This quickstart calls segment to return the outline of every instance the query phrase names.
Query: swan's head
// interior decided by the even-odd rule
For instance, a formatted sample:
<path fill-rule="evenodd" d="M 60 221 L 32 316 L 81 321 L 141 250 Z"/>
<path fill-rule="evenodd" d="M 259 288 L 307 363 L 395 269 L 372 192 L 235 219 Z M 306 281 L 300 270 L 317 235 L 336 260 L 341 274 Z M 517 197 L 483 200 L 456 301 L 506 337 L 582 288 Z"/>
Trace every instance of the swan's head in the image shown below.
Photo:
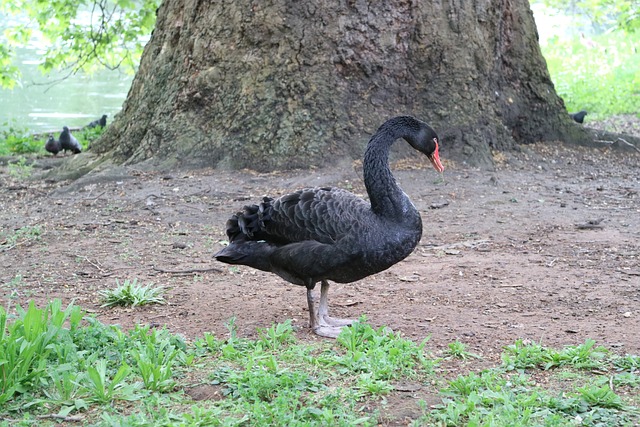
<path fill-rule="evenodd" d="M 419 130 L 412 137 L 406 138 L 412 147 L 426 155 L 429 159 L 434 167 L 438 172 L 442 173 L 444 169 L 439 157 L 439 139 L 435 131 L 427 124 L 423 122 L 420 122 Z"/>

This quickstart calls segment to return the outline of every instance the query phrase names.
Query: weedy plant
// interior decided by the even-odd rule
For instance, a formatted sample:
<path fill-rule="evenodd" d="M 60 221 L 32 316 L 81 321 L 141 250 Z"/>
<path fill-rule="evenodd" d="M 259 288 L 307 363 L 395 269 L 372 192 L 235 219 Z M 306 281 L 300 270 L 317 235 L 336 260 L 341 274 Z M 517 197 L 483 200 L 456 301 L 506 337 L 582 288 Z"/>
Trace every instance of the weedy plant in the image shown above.
<path fill-rule="evenodd" d="M 30 177 L 32 173 L 33 169 L 33 165 L 27 162 L 26 157 L 20 156 L 17 161 L 9 163 L 7 167 L 10 176 L 17 179 L 25 179 Z"/>
<path fill-rule="evenodd" d="M 105 300 L 101 307 L 122 306 L 140 306 L 150 304 L 164 304 L 165 301 L 163 296 L 165 289 L 163 286 L 155 287 L 151 284 L 144 286 L 137 283 L 137 278 L 130 282 L 127 278 L 122 285 L 116 278 L 116 283 L 117 287 L 114 289 L 99 291 L 100 296 Z"/>
<path fill-rule="evenodd" d="M 13 233 L 4 235 L 4 241 L 0 241 L 0 249 L 4 250 L 8 250 L 20 245 L 26 245 L 41 239 L 43 232 L 42 228 L 38 225 L 34 226 L 24 226 L 14 231 Z"/>
<path fill-rule="evenodd" d="M 4 404 L 13 398 L 16 393 L 23 393 L 33 387 L 39 385 L 46 374 L 48 366 L 48 357 L 54 353 L 55 344 L 59 341 L 64 322 L 68 320 L 73 324 L 77 324 L 81 316 L 80 310 L 71 306 L 62 311 L 60 300 L 52 302 L 46 309 L 38 309 L 31 301 L 26 311 L 17 305 L 17 319 L 12 322 L 8 322 L 8 315 L 5 309 L 0 306 L 0 379 L 0 404 Z"/>
<path fill-rule="evenodd" d="M 107 362 L 103 359 L 96 360 L 93 366 L 86 366 L 87 371 L 82 379 L 83 389 L 87 395 L 86 399 L 88 402 L 102 404 L 110 404 L 116 400 L 138 400 L 142 396 L 136 393 L 141 387 L 139 383 L 129 384 L 126 380 L 131 372 L 130 368 L 126 363 L 122 363 L 111 379 L 107 372 Z"/>
<path fill-rule="evenodd" d="M 161 392 L 165 392 L 173 389 L 175 385 L 173 370 L 176 360 L 181 361 L 180 365 L 187 365 L 187 361 L 194 359 L 185 354 L 186 345 L 180 340 L 172 336 L 165 330 L 161 331 L 151 330 L 147 327 L 138 326 L 130 333 L 130 337 L 136 339 L 136 345 L 132 352 L 132 357 L 135 361 L 146 389 Z"/>
<path fill-rule="evenodd" d="M 23 278 L 21 274 L 17 274 L 17 275 L 13 277 L 10 281 L 4 284 L 3 286 L 10 289 L 14 289 L 19 288 L 24 286 L 26 284 L 23 282 Z"/>
<path fill-rule="evenodd" d="M 84 150 L 88 147 L 103 134 L 106 128 L 98 126 L 91 128 L 85 128 L 75 134 L 76 137 L 82 145 Z"/>
<path fill-rule="evenodd" d="M 15 122 L 7 122 L 3 124 L 4 129 L 0 132 L 0 154 L 21 154 L 36 153 L 44 148 L 44 142 L 33 138 L 30 134 L 27 128 L 18 126 Z"/>
<path fill-rule="evenodd" d="M 344 372 L 360 373 L 361 379 L 368 378 L 374 381 L 388 381 L 403 377 L 412 377 L 420 373 L 424 374 L 432 372 L 435 363 L 430 359 L 426 357 L 425 350 L 427 339 L 418 344 L 406 339 L 384 327 L 376 329 L 365 323 L 367 318 L 363 317 L 350 327 L 344 329 L 336 340 L 346 351 L 344 355 L 335 357 L 334 363 L 338 364 Z"/>
<path fill-rule="evenodd" d="M 576 346 L 568 346 L 560 351 L 544 347 L 534 342 L 526 343 L 521 340 L 517 340 L 514 344 L 506 347 L 502 355 L 503 366 L 508 370 L 519 370 L 538 367 L 545 369 L 570 365 L 580 369 L 594 369 L 602 366 L 604 360 L 608 353 L 605 347 L 595 346 L 595 341 L 591 339 L 587 339 L 584 344 Z"/>
<path fill-rule="evenodd" d="M 613 360 L 613 365 L 619 370 L 627 370 L 633 372 L 640 371 L 640 356 L 627 354 L 624 356 L 618 357 Z"/>
<path fill-rule="evenodd" d="M 482 356 L 470 352 L 466 350 L 466 344 L 465 344 L 457 340 L 448 344 L 448 348 L 445 352 L 446 356 L 450 358 L 465 360 L 472 358 L 480 359 Z"/>
<path fill-rule="evenodd" d="M 15 317 L 10 316 L 4 308 L 0 307 L 0 403 L 0 417 L 6 411 L 28 415 L 29 411 L 57 410 L 57 416 L 64 417 L 71 413 L 102 405 L 113 405 L 120 401 L 139 400 L 153 392 L 170 390 L 174 383 L 173 372 L 178 367 L 183 367 L 185 344 L 183 340 L 165 330 L 154 330 L 139 326 L 126 334 L 116 327 L 104 325 L 92 318 L 86 317 L 79 307 L 71 305 L 63 309 L 60 300 L 54 300 L 44 308 L 38 308 L 31 302 L 26 310 L 17 305 Z"/>
<path fill-rule="evenodd" d="M 618 395 L 612 391 L 608 385 L 599 387 L 592 385 L 578 388 L 578 392 L 587 404 L 591 407 L 596 407 L 618 409 L 622 409 L 626 406 Z"/>

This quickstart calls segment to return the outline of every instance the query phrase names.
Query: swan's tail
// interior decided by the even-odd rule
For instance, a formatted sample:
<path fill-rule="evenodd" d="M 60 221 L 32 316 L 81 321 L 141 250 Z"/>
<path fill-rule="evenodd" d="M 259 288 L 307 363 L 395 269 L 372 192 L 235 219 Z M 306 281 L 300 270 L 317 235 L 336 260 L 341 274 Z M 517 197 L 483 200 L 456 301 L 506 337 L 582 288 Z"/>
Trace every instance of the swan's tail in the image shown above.
<path fill-rule="evenodd" d="M 262 202 L 258 205 L 249 205 L 245 206 L 243 211 L 232 216 L 226 223 L 226 232 L 231 243 L 237 240 L 250 240 L 254 239 L 259 240 L 258 234 L 264 229 L 264 223 L 271 219 L 271 211 L 272 207 L 271 203 L 273 199 L 268 197 L 264 197 Z"/>
<path fill-rule="evenodd" d="M 258 241 L 242 240 L 240 241 L 232 242 L 227 246 L 215 254 L 214 256 L 218 261 L 229 264 L 236 264 L 246 265 L 264 271 L 271 271 L 271 266 L 269 262 L 269 256 L 276 247 L 264 241 Z"/>

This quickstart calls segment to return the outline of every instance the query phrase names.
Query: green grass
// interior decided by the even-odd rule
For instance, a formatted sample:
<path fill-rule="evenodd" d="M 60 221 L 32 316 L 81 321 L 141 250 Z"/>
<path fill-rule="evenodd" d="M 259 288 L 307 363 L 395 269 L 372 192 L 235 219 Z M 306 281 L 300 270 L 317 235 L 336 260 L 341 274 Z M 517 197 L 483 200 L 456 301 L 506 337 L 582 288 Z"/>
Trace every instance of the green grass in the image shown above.
<path fill-rule="evenodd" d="M 64 308 L 58 299 L 41 309 L 31 303 L 27 309 L 17 307 L 15 316 L 0 307 L 0 426 L 54 426 L 63 418 L 79 425 L 104 426 L 373 426 L 393 421 L 394 398 L 407 402 L 406 393 L 394 390 L 397 383 L 419 384 L 422 395 L 436 397 L 440 403 L 430 406 L 420 399 L 411 399 L 419 414 L 412 425 L 457 426 L 498 426 L 637 425 L 639 396 L 638 355 L 613 355 L 591 341 L 557 350 L 520 341 L 505 349 L 500 365 L 471 373 L 475 358 L 459 361 L 468 352 L 458 343 L 449 347 L 447 367 L 463 373 L 452 379 L 429 352 L 426 340 L 418 344 L 384 328 L 374 329 L 363 320 L 344 330 L 337 340 L 299 341 L 290 321 L 259 331 L 255 340 L 238 336 L 233 318 L 223 339 L 208 333 L 190 342 L 166 330 L 139 326 L 129 331 L 102 324 L 73 304 Z M 210 400 L 194 401 L 185 392 L 196 386 L 208 386 L 217 396 Z"/>
<path fill-rule="evenodd" d="M 588 340 L 583 344 L 557 350 L 534 343 L 525 343 L 521 340 L 505 348 L 502 356 L 502 365 L 496 368 L 459 376 L 450 381 L 442 391 L 443 403 L 417 420 L 414 425 L 533 426 L 565 426 L 569 425 L 600 426 L 634 426 L 640 421 L 640 413 L 635 405 L 639 404 L 638 387 L 640 378 L 635 371 L 637 357 L 628 355 L 623 357 L 610 354 L 604 347 L 596 346 L 594 340 Z M 539 371 L 545 372 L 559 367 L 566 370 L 547 375 L 547 387 L 542 387 L 534 381 L 533 376 L 539 376 Z M 613 391 L 611 387 L 622 388 L 635 397 L 629 402 Z M 610 375 L 613 370 L 629 370 L 627 372 Z"/>
<path fill-rule="evenodd" d="M 637 48 L 640 44 L 640 32 L 625 34 L 618 31 L 590 37 L 596 43 L 595 47 L 585 47 L 577 36 L 568 41 L 552 37 L 547 44 L 541 47 L 557 92 L 564 100 L 568 111 L 573 112 L 586 109 L 589 113 L 587 119 L 600 119 L 608 116 L 622 114 L 640 114 L 640 52 Z"/>

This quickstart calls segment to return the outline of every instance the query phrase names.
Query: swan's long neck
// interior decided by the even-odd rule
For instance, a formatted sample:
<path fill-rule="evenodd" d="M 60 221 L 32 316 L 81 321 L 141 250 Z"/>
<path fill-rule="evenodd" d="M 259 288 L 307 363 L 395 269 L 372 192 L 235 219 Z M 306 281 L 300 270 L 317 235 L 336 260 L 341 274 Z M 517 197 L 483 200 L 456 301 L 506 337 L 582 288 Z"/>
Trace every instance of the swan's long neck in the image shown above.
<path fill-rule="evenodd" d="M 399 219 L 407 214 L 407 211 L 415 208 L 406 195 L 399 187 L 389 168 L 389 150 L 396 139 L 406 136 L 400 127 L 390 126 L 381 129 L 373 136 L 369 142 L 365 153 L 363 166 L 365 186 L 368 194 L 373 212 L 377 215 Z"/>

